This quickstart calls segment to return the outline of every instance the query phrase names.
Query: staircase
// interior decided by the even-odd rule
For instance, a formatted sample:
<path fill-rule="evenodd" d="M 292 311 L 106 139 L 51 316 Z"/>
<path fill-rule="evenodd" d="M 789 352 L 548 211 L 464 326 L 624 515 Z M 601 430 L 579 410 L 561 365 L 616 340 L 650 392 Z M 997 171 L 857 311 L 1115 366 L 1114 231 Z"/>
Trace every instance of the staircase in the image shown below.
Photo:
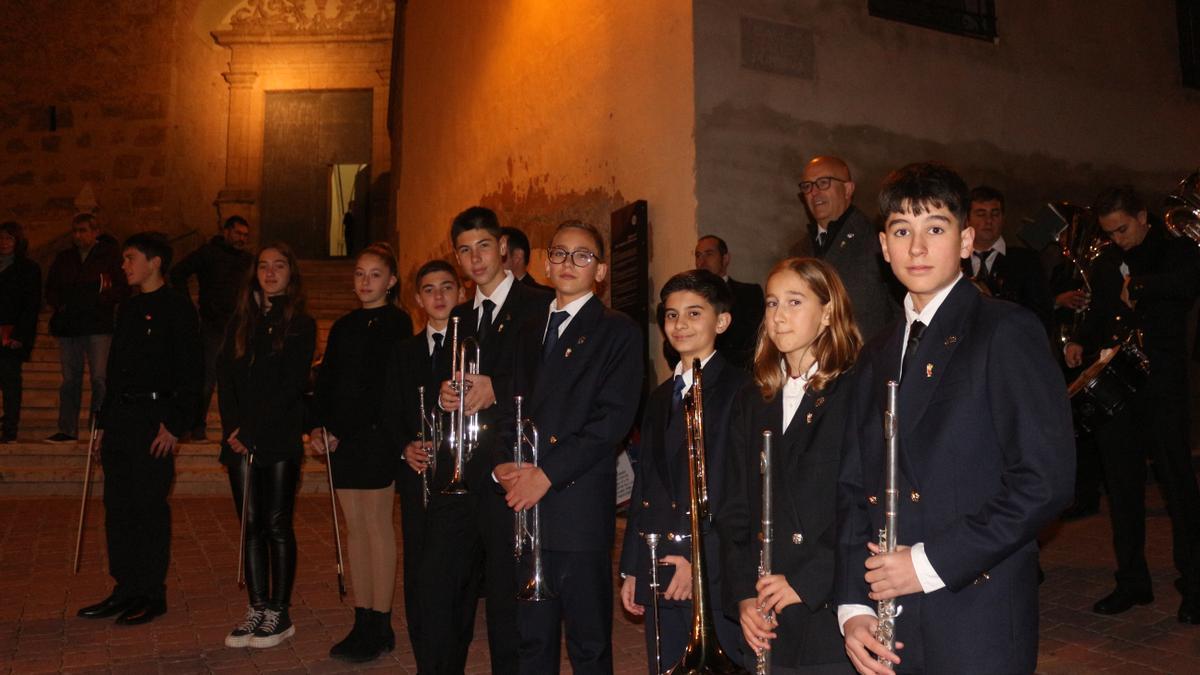
<path fill-rule="evenodd" d="M 34 495 L 39 496 L 76 496 L 81 494 L 88 440 L 86 412 L 90 406 L 89 374 L 84 372 L 79 442 L 75 444 L 49 444 L 43 440 L 57 431 L 58 391 L 62 379 L 57 342 L 48 332 L 49 312 L 44 310 L 38 325 L 38 337 L 30 361 L 24 365 L 24 392 L 21 423 L 17 442 L 0 445 L 0 496 Z M 337 318 L 358 306 L 352 290 L 353 261 L 347 260 L 308 260 L 300 263 L 308 300 L 308 309 L 318 325 L 317 357 L 323 353 L 330 327 Z M 229 489 L 226 471 L 217 460 L 221 430 L 215 393 L 208 412 L 207 442 L 181 442 L 176 460 L 175 494 L 227 494 Z M 301 492 L 315 492 L 327 489 L 324 462 L 306 456 L 302 469 Z M 97 460 L 94 464 L 93 492 L 102 493 L 102 469 Z"/>

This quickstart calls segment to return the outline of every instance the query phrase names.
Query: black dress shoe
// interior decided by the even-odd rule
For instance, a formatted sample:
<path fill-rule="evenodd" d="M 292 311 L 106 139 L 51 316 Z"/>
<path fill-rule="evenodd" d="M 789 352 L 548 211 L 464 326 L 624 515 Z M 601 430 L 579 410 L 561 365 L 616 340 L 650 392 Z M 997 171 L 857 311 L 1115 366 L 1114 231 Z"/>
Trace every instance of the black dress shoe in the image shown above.
<path fill-rule="evenodd" d="M 1134 592 L 1119 587 L 1108 595 L 1095 603 L 1093 610 L 1097 614 L 1112 615 L 1122 613 L 1137 605 L 1146 605 L 1153 602 L 1153 595 L 1152 591 Z"/>
<path fill-rule="evenodd" d="M 1178 621 L 1185 624 L 1200 625 L 1200 595 L 1192 595 L 1184 596 L 1177 614 Z"/>
<path fill-rule="evenodd" d="M 79 617 L 92 619 L 99 618 L 107 618 L 121 613 L 129 607 L 135 598 L 124 597 L 126 598 L 119 597 L 114 593 L 100 602 L 80 609 L 77 613 Z"/>
<path fill-rule="evenodd" d="M 167 609 L 165 599 L 161 597 L 152 598 L 146 597 L 140 597 L 132 604 L 117 618 L 116 623 L 120 625 L 139 625 L 148 623 L 157 617 L 165 614 Z"/>
<path fill-rule="evenodd" d="M 1099 503 L 1093 503 L 1075 502 L 1060 514 L 1060 519 L 1065 522 L 1077 520 L 1095 515 L 1099 513 Z"/>

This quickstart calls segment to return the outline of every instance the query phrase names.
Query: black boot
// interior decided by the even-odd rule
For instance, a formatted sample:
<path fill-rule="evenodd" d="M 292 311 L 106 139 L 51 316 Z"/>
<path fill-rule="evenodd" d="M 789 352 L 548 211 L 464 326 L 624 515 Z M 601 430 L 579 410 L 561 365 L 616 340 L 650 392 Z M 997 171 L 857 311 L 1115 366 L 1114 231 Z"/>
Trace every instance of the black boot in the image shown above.
<path fill-rule="evenodd" d="M 395 648 L 395 634 L 391 625 L 392 611 L 386 612 L 375 612 L 377 623 L 377 631 L 380 638 L 382 653 L 390 653 Z"/>
<path fill-rule="evenodd" d="M 352 650 L 341 658 L 346 661 L 354 663 L 365 663 L 376 659 L 394 647 L 394 636 L 390 624 L 390 612 L 385 613 L 368 610 L 366 619 L 367 623 L 363 633 L 363 637 Z"/>
<path fill-rule="evenodd" d="M 349 633 L 344 639 L 333 646 L 330 650 L 330 657 L 341 659 L 345 657 L 356 650 L 358 643 L 362 640 L 367 621 L 367 617 L 370 612 L 367 608 L 355 607 L 354 610 L 355 615 L 354 624 Z"/>

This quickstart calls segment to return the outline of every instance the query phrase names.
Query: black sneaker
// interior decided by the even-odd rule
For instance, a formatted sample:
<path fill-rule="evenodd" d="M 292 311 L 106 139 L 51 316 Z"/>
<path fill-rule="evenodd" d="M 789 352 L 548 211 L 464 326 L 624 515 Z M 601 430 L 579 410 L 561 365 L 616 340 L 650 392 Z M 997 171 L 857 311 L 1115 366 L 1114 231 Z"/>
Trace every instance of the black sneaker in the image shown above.
<path fill-rule="evenodd" d="M 54 444 L 59 444 L 76 443 L 78 439 L 74 436 L 62 432 L 58 432 L 44 440 L 49 443 Z"/>
<path fill-rule="evenodd" d="M 265 608 L 262 619 L 249 640 L 249 646 L 257 648 L 267 648 L 276 646 L 285 639 L 294 635 L 295 629 L 288 615 L 286 608 L 275 610 L 277 609 Z"/>
<path fill-rule="evenodd" d="M 254 633 L 264 619 L 266 609 L 249 606 L 244 618 L 225 639 L 225 647 L 240 648 L 249 646 Z"/>

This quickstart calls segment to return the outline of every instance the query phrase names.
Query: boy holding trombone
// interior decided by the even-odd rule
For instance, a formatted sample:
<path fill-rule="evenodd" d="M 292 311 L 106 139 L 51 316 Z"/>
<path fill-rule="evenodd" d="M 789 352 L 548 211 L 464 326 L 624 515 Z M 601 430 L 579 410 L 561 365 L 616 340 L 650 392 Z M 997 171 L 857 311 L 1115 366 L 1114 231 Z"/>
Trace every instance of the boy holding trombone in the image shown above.
<path fill-rule="evenodd" d="M 664 332 L 670 344 L 681 356 L 673 374 L 649 395 L 642 421 L 642 449 L 635 476 L 620 564 L 622 605 L 629 614 L 646 616 L 646 634 L 649 671 L 654 675 L 676 664 L 686 647 L 692 622 L 692 580 L 689 543 L 684 535 L 690 531 L 688 512 L 690 500 L 682 405 L 694 382 L 692 364 L 696 358 L 701 360 L 704 384 L 703 405 L 707 452 L 709 508 L 715 519 L 721 511 L 727 491 L 724 468 L 725 438 L 732 401 L 749 380 L 748 373 L 731 365 L 715 347 L 716 339 L 730 327 L 732 295 L 725 281 L 708 270 L 692 270 L 675 275 L 663 286 L 660 296 L 665 308 Z M 719 561 L 720 539 L 714 530 L 705 537 L 713 612 L 719 643 L 737 661 L 741 643 L 738 625 L 722 612 L 720 587 L 724 576 Z M 658 535 L 657 559 L 652 561 L 646 535 Z M 650 583 L 656 577 L 658 589 Z"/>

